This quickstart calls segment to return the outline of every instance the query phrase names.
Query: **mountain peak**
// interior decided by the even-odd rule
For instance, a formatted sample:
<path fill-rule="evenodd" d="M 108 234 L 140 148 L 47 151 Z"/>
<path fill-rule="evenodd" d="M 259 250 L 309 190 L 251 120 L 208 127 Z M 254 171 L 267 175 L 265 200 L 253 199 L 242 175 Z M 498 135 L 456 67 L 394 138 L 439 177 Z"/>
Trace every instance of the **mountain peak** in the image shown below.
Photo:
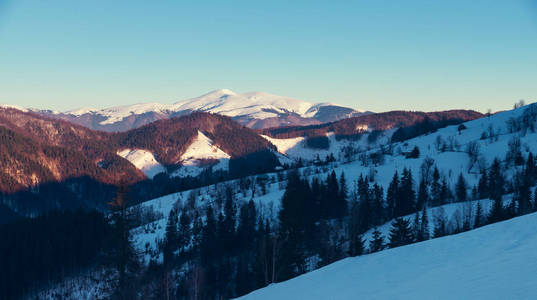
<path fill-rule="evenodd" d="M 229 89 L 225 89 L 217 89 L 210 92 L 201 96 L 201 97 L 208 96 L 216 97 L 229 96 L 237 95 L 237 93 Z"/>
<path fill-rule="evenodd" d="M 253 128 L 260 128 L 295 125 L 309 125 L 335 121 L 364 113 L 353 108 L 330 104 L 316 104 L 302 100 L 259 91 L 240 93 L 225 88 L 213 90 L 201 96 L 176 102 L 172 104 L 148 103 L 142 103 L 112 107 L 102 109 L 84 108 L 67 111 L 62 113 L 43 111 L 35 111 L 41 114 L 70 121 L 96 130 L 113 131 L 123 131 L 139 127 L 160 119 L 185 115 L 195 111 L 207 112 L 224 115 L 232 118 L 244 125 Z"/>

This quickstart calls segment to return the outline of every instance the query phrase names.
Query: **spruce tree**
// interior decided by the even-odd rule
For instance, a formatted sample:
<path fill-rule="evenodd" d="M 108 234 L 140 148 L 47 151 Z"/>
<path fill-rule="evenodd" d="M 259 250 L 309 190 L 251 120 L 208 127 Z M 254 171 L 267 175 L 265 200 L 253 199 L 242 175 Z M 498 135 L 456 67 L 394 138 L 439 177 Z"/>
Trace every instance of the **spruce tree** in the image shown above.
<path fill-rule="evenodd" d="M 414 214 L 414 219 L 412 225 L 412 232 L 413 236 L 416 241 L 420 241 L 419 238 L 419 236 L 421 228 L 420 215 L 419 217 L 420 211 L 416 211 Z"/>
<path fill-rule="evenodd" d="M 387 219 L 391 219 L 394 218 L 395 214 L 395 205 L 397 201 L 397 199 L 399 188 L 399 176 L 397 171 L 395 171 L 394 175 L 390 184 L 387 191 L 386 200 L 386 212 L 385 214 Z"/>
<path fill-rule="evenodd" d="M 112 216 L 113 229 L 114 239 L 117 244 L 116 248 L 112 255 L 111 259 L 114 263 L 118 274 L 118 280 L 115 292 L 115 298 L 120 299 L 129 299 L 134 296 L 132 288 L 135 274 L 139 267 L 136 253 L 132 243 L 132 237 L 130 233 L 131 225 L 131 220 L 127 210 L 127 205 L 129 201 L 128 190 L 125 185 L 121 185 L 118 189 L 116 197 L 110 204 L 114 212 Z"/>
<path fill-rule="evenodd" d="M 484 199 L 489 197 L 488 177 L 486 173 L 486 171 L 482 171 L 480 179 L 478 185 L 478 191 L 479 199 Z"/>
<path fill-rule="evenodd" d="M 369 229 L 369 228 L 372 223 L 372 212 L 371 205 L 372 205 L 370 189 L 369 188 L 369 181 L 361 175 L 358 180 L 358 184 L 359 206 L 360 204 L 359 210 L 360 232 L 364 232 Z"/>
<path fill-rule="evenodd" d="M 431 184 L 431 193 L 432 201 L 434 205 L 439 205 L 441 202 L 441 193 L 440 174 L 438 169 L 435 165 L 435 168 L 433 172 L 433 180 Z"/>
<path fill-rule="evenodd" d="M 357 238 L 361 232 L 361 228 L 362 226 L 360 222 L 360 206 L 358 201 L 354 200 L 351 204 L 350 215 L 348 227 L 348 231 L 349 237 L 348 235 L 349 245 L 349 256 L 355 256 L 358 251 L 356 249 L 360 246 L 356 244 L 358 243 Z"/>
<path fill-rule="evenodd" d="M 451 193 L 448 186 L 447 181 L 445 178 L 442 181 L 441 185 L 440 194 L 439 201 L 440 199 L 440 205 L 446 204 L 449 197 Z"/>
<path fill-rule="evenodd" d="M 489 184 L 490 197 L 494 202 L 490 213 L 488 218 L 488 222 L 492 223 L 500 221 L 505 217 L 505 214 L 502 202 L 502 196 L 504 192 L 504 180 L 503 175 L 501 172 L 501 168 L 499 160 L 495 158 L 489 172 L 488 178 Z"/>
<path fill-rule="evenodd" d="M 495 158 L 490 168 L 488 178 L 490 197 L 493 200 L 501 199 L 504 192 L 504 187 L 505 183 L 502 172 L 500 162 L 497 158 Z"/>
<path fill-rule="evenodd" d="M 349 256 L 352 257 L 363 255 L 365 251 L 365 249 L 363 237 L 361 234 L 359 234 L 351 236 L 351 240 L 350 243 L 352 247 L 349 247 Z"/>
<path fill-rule="evenodd" d="M 467 200 L 467 184 L 462 173 L 460 173 L 457 181 L 455 189 L 456 193 L 457 199 L 459 202 L 462 202 Z"/>
<path fill-rule="evenodd" d="M 476 213 L 475 217 L 474 228 L 477 228 L 481 226 L 482 225 L 483 213 L 481 203 L 481 201 L 477 201 Z"/>
<path fill-rule="evenodd" d="M 223 227 L 221 230 L 222 234 L 221 238 L 223 243 L 222 244 L 223 250 L 227 253 L 231 253 L 234 249 L 234 245 L 236 226 L 236 208 L 234 202 L 234 198 L 233 193 L 229 185 L 226 189 L 226 197 L 224 207 L 224 218 L 221 226 Z"/>
<path fill-rule="evenodd" d="M 530 186 L 533 186 L 535 183 L 537 172 L 537 167 L 535 163 L 535 159 L 532 152 L 529 152 L 528 157 L 526 161 L 525 171 L 528 177 Z"/>
<path fill-rule="evenodd" d="M 191 220 L 188 213 L 184 208 L 179 219 L 179 232 L 178 230 L 179 238 L 179 242 L 178 246 L 184 251 L 185 247 L 186 247 L 190 244 L 191 238 Z"/>
<path fill-rule="evenodd" d="M 339 195 L 337 205 L 337 217 L 342 217 L 346 215 L 348 208 L 348 191 L 346 179 L 344 173 L 345 172 L 342 172 L 340 177 L 339 184 Z"/>
<path fill-rule="evenodd" d="M 446 218 L 444 210 L 441 206 L 440 208 L 438 208 L 436 213 L 434 217 L 434 238 L 445 236 L 448 234 Z"/>
<path fill-rule="evenodd" d="M 281 203 L 281 208 L 278 215 L 279 225 L 279 237 L 282 243 L 278 274 L 277 278 L 280 280 L 285 280 L 299 274 L 304 270 L 305 258 L 305 241 L 306 227 L 315 228 L 314 224 L 309 224 L 308 221 L 313 219 L 304 214 L 309 196 L 306 192 L 305 182 L 301 180 L 297 172 L 293 172 L 288 175 L 288 182 Z M 337 190 L 337 180 L 335 180 L 336 187 L 332 186 L 330 187 Z M 335 173 L 333 173 L 332 179 L 335 179 Z M 331 180 L 329 175 L 328 182 Z"/>
<path fill-rule="evenodd" d="M 168 268 L 170 267 L 174 259 L 174 251 L 176 250 L 178 243 L 177 220 L 177 213 L 175 209 L 172 209 L 169 214 L 165 231 L 165 236 L 163 250 L 164 265 Z"/>
<path fill-rule="evenodd" d="M 421 225 L 418 239 L 422 241 L 428 240 L 430 238 L 429 229 L 429 224 L 427 212 L 427 207 L 423 207 L 421 217 L 421 221 L 420 225 Z"/>
<path fill-rule="evenodd" d="M 419 186 L 417 200 L 417 205 L 416 209 L 419 210 L 420 210 L 424 207 L 429 203 L 429 193 L 427 187 L 427 183 L 426 185 L 425 179 L 422 179 Z"/>
<path fill-rule="evenodd" d="M 515 199 L 518 203 L 518 214 L 524 214 L 528 213 L 532 211 L 531 202 L 531 170 L 527 169 L 532 167 L 525 166 L 527 167 L 522 174 L 518 174 L 515 179 L 516 186 L 515 191 Z"/>
<path fill-rule="evenodd" d="M 401 178 L 401 182 L 398 193 L 395 206 L 395 216 L 398 217 L 411 214 L 415 211 L 415 203 L 416 197 L 415 192 L 413 186 L 413 180 L 411 170 L 404 168 Z"/>
<path fill-rule="evenodd" d="M 393 248 L 410 244 L 414 241 L 414 239 L 410 222 L 402 218 L 397 218 L 392 222 L 392 226 L 390 230 L 390 240 L 389 244 L 390 248 Z"/>
<path fill-rule="evenodd" d="M 384 249 L 385 248 L 385 244 L 384 238 L 378 228 L 375 228 L 372 234 L 372 240 L 370 241 L 369 248 L 372 253 L 380 251 Z"/>
<path fill-rule="evenodd" d="M 385 218 L 384 213 L 385 209 L 384 208 L 383 189 L 379 184 L 375 183 L 372 188 L 371 195 L 372 201 L 372 205 L 371 209 L 373 214 L 372 221 L 373 225 L 380 225 L 380 224 L 384 223 Z"/>

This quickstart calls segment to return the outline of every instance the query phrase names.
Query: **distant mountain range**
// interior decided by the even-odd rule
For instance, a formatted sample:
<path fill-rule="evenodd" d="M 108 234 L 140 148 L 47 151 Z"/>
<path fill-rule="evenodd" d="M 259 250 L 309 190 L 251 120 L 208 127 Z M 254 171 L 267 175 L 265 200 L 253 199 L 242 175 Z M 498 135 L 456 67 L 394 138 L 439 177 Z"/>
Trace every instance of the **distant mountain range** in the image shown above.
<path fill-rule="evenodd" d="M 157 120 L 187 115 L 195 111 L 215 113 L 231 117 L 242 125 L 255 129 L 260 129 L 273 127 L 311 125 L 337 121 L 343 119 L 372 113 L 330 103 L 319 103 L 315 104 L 300 100 L 287 97 L 274 95 L 263 92 L 252 92 L 240 94 L 226 89 L 220 89 L 198 97 L 170 104 L 146 103 L 100 109 L 80 109 L 63 112 L 30 109 L 32 111 L 46 116 L 69 121 L 96 130 L 112 132 L 126 131 L 132 129 L 137 128 Z"/>
<path fill-rule="evenodd" d="M 235 94 L 230 91 L 220 90 L 198 98 L 171 105 L 143 104 L 97 111 L 81 110 L 62 114 L 50 111 L 38 111 L 0 105 L 0 204 L 22 215 L 29 215 L 55 208 L 104 207 L 113 198 L 116 186 L 129 185 L 136 201 L 141 201 L 183 189 L 249 175 L 263 173 L 291 166 L 301 160 L 308 161 L 315 157 L 332 155 L 339 157 L 344 147 L 372 147 L 374 138 L 360 139 L 367 133 L 376 136 L 377 132 L 385 131 L 383 142 L 387 142 L 396 135 L 402 140 L 432 131 L 437 128 L 479 118 L 483 114 L 463 110 L 427 113 L 398 111 L 376 114 L 325 104 L 312 104 L 302 101 L 261 93 Z M 305 126 L 285 126 L 265 128 L 293 118 L 317 123 Z M 344 119 L 326 123 L 321 122 L 338 118 Z M 261 129 L 247 128 L 244 124 Z M 347 141 L 339 143 L 340 138 Z"/>

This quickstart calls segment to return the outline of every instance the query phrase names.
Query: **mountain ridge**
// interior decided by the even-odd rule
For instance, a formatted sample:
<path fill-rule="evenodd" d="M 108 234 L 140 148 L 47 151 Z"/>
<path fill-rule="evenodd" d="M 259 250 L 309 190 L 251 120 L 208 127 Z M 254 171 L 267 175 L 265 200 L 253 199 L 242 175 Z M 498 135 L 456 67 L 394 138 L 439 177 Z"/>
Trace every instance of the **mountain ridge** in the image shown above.
<path fill-rule="evenodd" d="M 92 129 L 111 132 L 125 131 L 139 127 L 158 120 L 186 115 L 196 111 L 215 113 L 231 117 L 243 125 L 252 128 L 262 128 L 286 125 L 303 125 L 318 124 L 370 113 L 366 111 L 343 106 L 328 102 L 314 103 L 288 97 L 275 95 L 264 92 L 255 92 L 237 93 L 227 89 L 218 89 L 194 98 L 178 101 L 172 104 L 165 104 L 153 102 L 111 107 L 102 109 L 88 108 L 81 108 L 61 112 L 48 110 L 28 109 L 33 112 L 54 118 L 66 120 Z M 15 107 L 11 105 L 3 105 L 7 107 Z"/>

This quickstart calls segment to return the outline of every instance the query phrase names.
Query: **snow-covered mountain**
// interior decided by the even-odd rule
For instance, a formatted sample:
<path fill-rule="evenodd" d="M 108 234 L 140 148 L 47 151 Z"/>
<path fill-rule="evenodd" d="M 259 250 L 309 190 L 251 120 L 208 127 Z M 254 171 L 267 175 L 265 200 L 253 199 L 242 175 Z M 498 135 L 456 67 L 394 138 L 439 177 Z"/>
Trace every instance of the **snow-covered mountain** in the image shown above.
<path fill-rule="evenodd" d="M 198 97 L 177 102 L 172 104 L 144 103 L 100 109 L 84 108 L 63 112 L 37 110 L 33 111 L 50 117 L 64 119 L 96 130 L 113 131 L 124 131 L 142 126 L 156 120 L 188 114 L 194 111 L 198 111 L 222 114 L 233 118 L 240 123 L 251 128 L 262 128 L 297 125 L 309 125 L 335 121 L 346 118 L 367 114 L 368 112 L 329 103 L 311 103 L 301 100 L 260 92 L 236 93 L 227 89 L 219 89 Z"/>

